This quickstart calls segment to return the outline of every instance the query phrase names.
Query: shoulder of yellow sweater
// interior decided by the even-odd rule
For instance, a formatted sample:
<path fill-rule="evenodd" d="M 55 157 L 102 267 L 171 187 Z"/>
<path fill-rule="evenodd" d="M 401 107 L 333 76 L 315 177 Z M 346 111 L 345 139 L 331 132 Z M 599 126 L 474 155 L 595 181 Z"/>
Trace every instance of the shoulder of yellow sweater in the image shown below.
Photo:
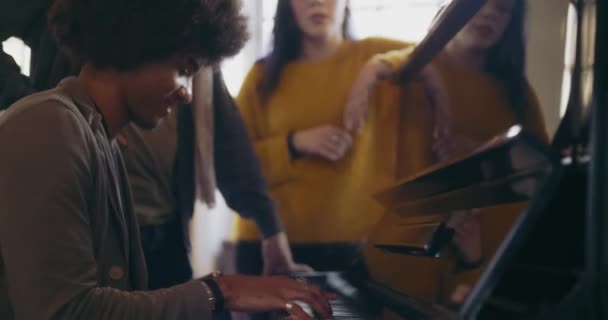
<path fill-rule="evenodd" d="M 254 75 L 258 77 L 263 73 L 263 71 L 265 64 L 265 58 L 260 58 L 253 64 L 248 73 L 249 76 L 254 76 Z"/>
<path fill-rule="evenodd" d="M 399 49 L 415 46 L 417 44 L 414 42 L 410 42 L 397 39 L 382 37 L 368 37 L 360 40 L 355 41 L 355 45 L 365 51 L 369 54 L 376 54 Z"/>
<path fill-rule="evenodd" d="M 242 83 L 239 95 L 244 89 L 248 89 L 257 86 L 257 83 L 261 80 L 263 72 L 264 63 L 264 59 L 259 59 L 253 64 L 246 75 L 244 80 Z"/>

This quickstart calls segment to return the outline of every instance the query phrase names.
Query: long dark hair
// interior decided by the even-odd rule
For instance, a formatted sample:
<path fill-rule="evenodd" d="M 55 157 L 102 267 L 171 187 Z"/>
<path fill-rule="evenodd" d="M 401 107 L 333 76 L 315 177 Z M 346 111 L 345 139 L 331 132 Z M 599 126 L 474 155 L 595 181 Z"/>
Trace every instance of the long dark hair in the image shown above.
<path fill-rule="evenodd" d="M 270 53 L 259 61 L 264 62 L 262 79 L 257 88 L 263 104 L 266 103 L 278 85 L 282 75 L 283 70 L 288 63 L 298 58 L 301 50 L 302 34 L 294 15 L 290 0 L 278 0 L 274 21 L 272 49 Z M 350 31 L 350 10 L 347 4 L 342 27 L 342 31 L 344 39 L 352 39 Z"/>
<path fill-rule="evenodd" d="M 521 121 L 525 116 L 525 112 L 530 102 L 528 98 L 528 84 L 526 74 L 526 44 L 525 27 L 526 5 L 524 0 L 515 0 L 510 21 L 499 41 L 493 47 L 489 49 L 484 70 L 505 85 L 507 93 L 515 115 Z M 448 6 L 444 4 L 433 19 L 433 23 L 437 22 Z"/>
<path fill-rule="evenodd" d="M 507 26 L 499 42 L 490 49 L 486 60 L 485 71 L 504 83 L 514 112 L 517 118 L 521 120 L 525 116 L 525 112 L 530 102 L 528 98 L 528 84 L 526 74 L 526 44 L 525 27 L 526 5 L 524 0 L 515 0 L 510 23 Z"/>

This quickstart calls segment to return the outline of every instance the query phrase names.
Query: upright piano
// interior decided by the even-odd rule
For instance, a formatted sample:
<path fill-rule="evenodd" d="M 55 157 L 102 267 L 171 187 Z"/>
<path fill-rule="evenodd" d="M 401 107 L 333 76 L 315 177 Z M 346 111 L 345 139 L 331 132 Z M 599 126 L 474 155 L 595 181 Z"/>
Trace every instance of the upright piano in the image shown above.
<path fill-rule="evenodd" d="M 608 319 L 608 65 L 607 25 L 608 19 L 608 0 L 573 0 L 576 16 L 576 59 L 573 69 L 569 105 L 552 144 L 548 146 L 527 135 L 517 126 L 487 142 L 469 154 L 434 166 L 380 193 L 377 198 L 395 211 L 426 213 L 486 207 L 527 200 L 525 210 L 514 223 L 500 246 L 484 267 L 478 279 L 462 301 L 453 303 L 417 296 L 386 283 L 380 283 L 367 266 L 371 263 L 362 257 L 347 270 L 309 275 L 309 280 L 340 295 L 333 303 L 335 319 L 494 319 Z M 435 54 L 483 4 L 486 0 L 454 0 L 445 15 L 419 47 L 418 53 L 403 70 L 403 81 L 420 70 Z M 395 256 L 408 255 L 424 259 L 444 259 L 433 242 L 451 238 L 448 233 L 432 238 L 429 243 L 375 241 L 369 238 L 367 244 Z"/>

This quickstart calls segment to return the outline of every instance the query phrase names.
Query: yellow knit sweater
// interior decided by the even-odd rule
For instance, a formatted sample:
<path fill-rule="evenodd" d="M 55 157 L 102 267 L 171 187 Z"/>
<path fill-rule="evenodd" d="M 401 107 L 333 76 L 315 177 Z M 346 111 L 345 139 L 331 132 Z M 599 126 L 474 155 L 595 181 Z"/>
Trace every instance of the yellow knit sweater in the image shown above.
<path fill-rule="evenodd" d="M 353 83 L 366 61 L 376 54 L 412 45 L 404 42 L 379 38 L 371 38 L 359 41 L 345 41 L 333 55 L 320 61 L 308 62 L 298 61 L 288 64 L 284 70 L 279 85 L 267 103 L 263 106 L 256 89 L 262 75 L 262 63 L 257 63 L 250 71 L 236 100 L 245 121 L 262 165 L 263 172 L 269 184 L 271 195 L 276 202 L 287 233 L 292 243 L 316 243 L 360 240 L 380 218 L 381 208 L 370 197 L 380 181 L 377 177 L 381 159 L 392 156 L 378 153 L 375 142 L 379 139 L 377 127 L 380 123 L 371 121 L 361 134 L 354 136 L 353 147 L 344 158 L 336 162 L 314 157 L 291 159 L 287 145 L 287 136 L 289 132 L 325 125 L 341 126 L 346 99 Z M 254 240 L 259 239 L 255 224 L 237 217 L 233 236 L 237 240 Z"/>

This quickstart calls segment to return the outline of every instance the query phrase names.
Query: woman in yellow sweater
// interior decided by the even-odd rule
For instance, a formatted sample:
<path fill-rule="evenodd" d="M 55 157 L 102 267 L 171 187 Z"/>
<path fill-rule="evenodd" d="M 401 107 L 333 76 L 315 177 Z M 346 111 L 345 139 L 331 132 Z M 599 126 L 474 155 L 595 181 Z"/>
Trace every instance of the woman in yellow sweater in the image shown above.
<path fill-rule="evenodd" d="M 384 123 L 395 131 L 393 144 L 398 147 L 393 176 L 398 180 L 406 178 L 437 162 L 445 160 L 459 153 L 466 152 L 506 130 L 515 123 L 520 123 L 528 131 L 544 141 L 548 140 L 538 101 L 528 84 L 525 74 L 524 18 L 525 6 L 524 0 L 489 0 L 477 15 L 467 24 L 432 62 L 424 74 L 438 77 L 442 80 L 447 106 L 428 104 L 426 91 L 415 82 L 402 87 L 380 85 L 375 95 L 370 97 L 370 106 L 400 104 L 392 116 L 384 119 L 399 119 L 392 125 Z M 388 211 L 370 237 L 370 243 L 409 241 L 417 237 L 423 242 L 442 221 L 456 230 L 448 258 L 435 259 L 419 257 L 394 255 L 381 252 L 370 246 L 366 248 L 366 256 L 371 273 L 382 283 L 430 301 L 449 303 L 462 297 L 451 297 L 457 285 L 471 286 L 477 278 L 484 261 L 490 259 L 522 209 L 524 204 L 514 204 L 480 210 L 475 214 L 464 214 L 410 215 L 404 216 Z M 344 114 L 346 127 L 355 130 L 364 123 L 368 105 L 367 96 L 359 94 L 358 88 L 376 86 L 378 74 L 385 76 L 396 71 L 406 60 L 411 50 L 399 50 L 374 57 L 364 68 L 354 87 Z"/>
<path fill-rule="evenodd" d="M 275 19 L 273 51 L 252 67 L 237 98 L 237 103 L 247 125 L 272 195 L 276 202 L 294 253 L 294 258 L 319 270 L 340 268 L 349 263 L 356 252 L 353 242 L 361 240 L 380 217 L 380 209 L 371 199 L 371 190 L 375 188 L 374 172 L 377 164 L 374 150 L 375 126 L 370 124 L 360 135 L 352 136 L 342 127 L 342 114 L 347 95 L 362 66 L 373 55 L 411 45 L 403 42 L 378 38 L 355 41 L 348 36 L 348 8 L 345 0 L 279 0 Z M 237 243 L 237 265 L 242 273 L 259 273 L 261 269 L 259 239 L 255 225 L 238 218 L 235 227 L 235 239 Z"/>

